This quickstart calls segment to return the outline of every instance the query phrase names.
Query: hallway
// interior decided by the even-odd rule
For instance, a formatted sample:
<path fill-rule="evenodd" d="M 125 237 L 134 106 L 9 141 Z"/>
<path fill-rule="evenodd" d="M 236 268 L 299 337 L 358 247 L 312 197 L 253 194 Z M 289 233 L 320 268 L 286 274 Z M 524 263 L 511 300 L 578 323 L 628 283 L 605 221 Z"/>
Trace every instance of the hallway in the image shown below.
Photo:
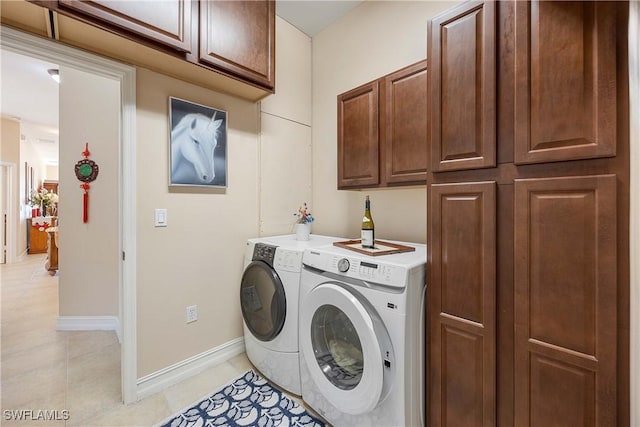
<path fill-rule="evenodd" d="M 115 333 L 110 331 L 66 332 L 54 330 L 58 313 L 58 277 L 49 275 L 44 267 L 46 255 L 26 255 L 22 261 L 0 266 L 1 284 L 1 384 L 0 392 L 2 416 L 1 426 L 149 426 L 192 404 L 200 398 L 222 386 L 252 367 L 243 354 L 132 405 L 124 406 L 121 402 L 120 363 L 120 346 Z M 28 420 L 18 421 L 9 419 L 20 414 Z M 40 411 L 47 411 L 48 421 L 36 418 L 44 415 Z"/>

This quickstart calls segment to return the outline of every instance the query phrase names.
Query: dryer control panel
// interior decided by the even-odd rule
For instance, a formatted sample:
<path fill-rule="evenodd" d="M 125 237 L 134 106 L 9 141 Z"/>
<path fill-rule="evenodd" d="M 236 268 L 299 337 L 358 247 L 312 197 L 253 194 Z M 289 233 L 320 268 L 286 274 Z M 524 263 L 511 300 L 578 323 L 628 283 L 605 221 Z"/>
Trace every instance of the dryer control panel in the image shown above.
<path fill-rule="evenodd" d="M 254 250 L 252 260 L 255 261 L 265 261 L 268 265 L 273 266 L 273 263 L 277 247 L 275 246 L 269 245 L 262 243 L 258 243 L 254 246 Z"/>
<path fill-rule="evenodd" d="M 281 270 L 295 273 L 299 273 L 301 271 L 302 263 L 303 251 L 290 250 L 279 247 L 276 252 L 274 260 L 273 267 L 277 270 Z"/>
<path fill-rule="evenodd" d="M 342 256 L 309 249 L 305 252 L 304 259 L 304 264 L 320 270 L 369 282 L 376 283 L 395 288 L 403 288 L 406 286 L 408 277 L 408 270 L 401 266 L 360 259 L 356 257 Z"/>

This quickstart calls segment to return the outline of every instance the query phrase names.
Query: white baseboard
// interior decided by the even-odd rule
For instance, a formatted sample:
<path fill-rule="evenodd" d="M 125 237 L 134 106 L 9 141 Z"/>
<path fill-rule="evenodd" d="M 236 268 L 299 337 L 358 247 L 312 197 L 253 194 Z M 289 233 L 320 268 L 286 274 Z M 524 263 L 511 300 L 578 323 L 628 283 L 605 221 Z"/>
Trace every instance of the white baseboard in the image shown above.
<path fill-rule="evenodd" d="M 209 350 L 155 372 L 138 379 L 137 384 L 137 398 L 139 400 L 161 391 L 175 384 L 191 377 L 209 368 L 224 362 L 237 355 L 245 351 L 243 337 L 239 337 Z"/>
<path fill-rule="evenodd" d="M 119 342 L 121 342 L 121 337 L 119 319 L 114 316 L 58 316 L 56 323 L 56 330 L 63 331 L 80 331 L 103 330 L 111 330 L 115 331 Z"/>

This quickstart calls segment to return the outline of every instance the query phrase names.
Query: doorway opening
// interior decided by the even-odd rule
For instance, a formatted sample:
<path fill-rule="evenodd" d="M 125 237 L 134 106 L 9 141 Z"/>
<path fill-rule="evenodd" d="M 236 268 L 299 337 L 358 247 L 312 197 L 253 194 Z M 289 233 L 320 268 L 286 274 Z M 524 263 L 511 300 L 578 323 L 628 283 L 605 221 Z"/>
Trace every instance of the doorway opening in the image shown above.
<path fill-rule="evenodd" d="M 135 71 L 133 67 L 100 57 L 63 45 L 2 26 L 0 41 L 1 49 L 58 64 L 72 72 L 80 72 L 117 82 L 119 101 L 119 122 L 117 126 L 118 152 L 114 167 L 117 186 L 117 208 L 112 210 L 112 221 L 116 224 L 117 236 L 116 248 L 118 263 L 117 267 L 118 321 L 117 331 L 121 339 L 121 357 L 122 397 L 125 404 L 137 401 L 135 302 L 135 267 L 136 263 L 135 218 Z M 113 181 L 107 184 L 113 187 Z M 61 116 L 61 122 L 66 119 Z M 126 261 L 123 259 L 126 252 Z"/>

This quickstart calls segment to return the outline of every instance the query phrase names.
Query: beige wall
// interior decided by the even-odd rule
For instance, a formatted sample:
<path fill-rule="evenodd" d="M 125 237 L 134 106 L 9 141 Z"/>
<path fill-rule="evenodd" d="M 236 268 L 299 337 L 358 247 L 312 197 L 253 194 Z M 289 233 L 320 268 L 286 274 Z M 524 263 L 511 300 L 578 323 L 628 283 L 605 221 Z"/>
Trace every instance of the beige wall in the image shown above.
<path fill-rule="evenodd" d="M 137 70 L 137 160 L 139 171 L 137 178 L 137 245 L 137 292 L 138 378 L 144 376 L 242 336 L 242 319 L 238 302 L 238 288 L 243 270 L 244 248 L 247 239 L 262 234 L 290 233 L 293 212 L 310 192 L 311 151 L 310 146 L 310 39 L 286 22 L 277 18 L 277 49 L 279 61 L 276 84 L 278 93 L 259 103 L 251 103 L 143 69 Z M 176 97 L 228 111 L 228 185 L 225 191 L 169 190 L 168 185 L 168 96 Z M 168 212 L 168 228 L 153 228 L 155 208 L 166 208 Z M 186 306 L 198 304 L 198 321 L 186 325 L 185 313 Z"/>
<path fill-rule="evenodd" d="M 11 163 L 15 163 L 17 165 L 20 160 L 20 122 L 14 119 L 3 117 L 0 120 L 0 161 Z"/>
<path fill-rule="evenodd" d="M 261 102 L 260 175 L 260 235 L 292 234 L 295 221 L 293 214 L 303 202 L 307 202 L 314 213 L 312 204 L 311 111 L 311 39 L 294 27 L 278 17 L 276 21 L 276 88 L 277 94 L 269 97 Z"/>
<path fill-rule="evenodd" d="M 237 290 L 242 272 L 244 248 L 247 239 L 258 235 L 258 164 L 259 120 L 258 105 L 215 92 L 143 69 L 138 69 L 137 74 L 137 286 L 138 378 L 242 336 L 241 321 Z M 168 190 L 169 121 L 168 100 L 170 96 L 228 111 L 227 161 L 227 189 L 218 191 Z M 154 228 L 154 211 L 157 207 L 168 209 L 168 227 Z M 186 325 L 185 307 L 198 304 L 198 321 Z"/>
<path fill-rule="evenodd" d="M 60 145 L 59 206 L 59 316 L 118 316 L 119 269 L 120 265 L 118 220 L 119 204 L 119 149 L 120 89 L 119 82 L 66 67 L 60 67 L 61 80 L 59 96 L 60 138 L 65 143 Z M 82 217 L 82 203 L 83 193 L 74 172 L 74 164 L 81 159 L 86 142 L 89 142 L 90 158 L 99 165 L 99 175 L 91 185 L 89 193 L 89 221 L 85 224 Z M 84 100 L 100 100 L 98 102 Z"/>
<path fill-rule="evenodd" d="M 48 180 L 58 180 L 59 178 L 59 167 L 56 165 L 47 165 L 46 168 L 45 179 Z"/>
<path fill-rule="evenodd" d="M 322 234 L 338 235 L 353 238 L 359 237 L 365 195 L 370 194 L 377 238 L 422 242 L 426 241 L 426 186 L 400 189 L 349 191 L 337 191 L 337 95 L 410 64 L 426 58 L 427 23 L 430 18 L 456 4 L 451 2 L 367 1 L 353 10 L 346 16 L 313 38 L 313 120 L 312 124 L 313 146 L 313 201 L 315 213 L 318 218 L 315 231 Z"/>
<path fill-rule="evenodd" d="M 28 139 L 20 144 L 20 152 L 21 162 L 24 168 L 24 163 L 27 162 L 30 168 L 33 168 L 33 177 L 32 188 L 36 190 L 40 189 L 44 180 L 46 179 L 46 165 L 37 150 L 32 141 L 28 140 Z"/>
<path fill-rule="evenodd" d="M 19 209 L 21 214 L 19 218 L 19 224 L 16 235 L 17 237 L 16 248 L 18 256 L 26 252 L 28 244 L 26 218 L 30 218 L 32 206 L 24 199 L 25 186 L 26 186 L 24 169 L 25 161 L 33 172 L 33 180 L 31 184 L 33 190 L 37 190 L 41 187 L 44 177 L 45 164 L 31 141 L 27 139 L 28 140 L 20 142 L 20 162 L 18 167 L 20 178 L 20 192 L 17 196 L 15 203 L 19 205 Z M 21 134 L 23 128 L 21 123 Z"/>
<path fill-rule="evenodd" d="M 15 233 L 16 242 L 15 255 L 18 256 L 26 252 L 26 222 L 22 208 L 24 201 L 24 163 L 20 157 L 20 122 L 16 120 L 2 117 L 0 124 L 0 161 L 12 164 L 13 166 L 12 170 L 13 174 L 12 181 L 13 187 L 12 191 L 13 195 L 12 208 L 13 206 L 12 219 L 13 223 L 16 228 Z"/>

